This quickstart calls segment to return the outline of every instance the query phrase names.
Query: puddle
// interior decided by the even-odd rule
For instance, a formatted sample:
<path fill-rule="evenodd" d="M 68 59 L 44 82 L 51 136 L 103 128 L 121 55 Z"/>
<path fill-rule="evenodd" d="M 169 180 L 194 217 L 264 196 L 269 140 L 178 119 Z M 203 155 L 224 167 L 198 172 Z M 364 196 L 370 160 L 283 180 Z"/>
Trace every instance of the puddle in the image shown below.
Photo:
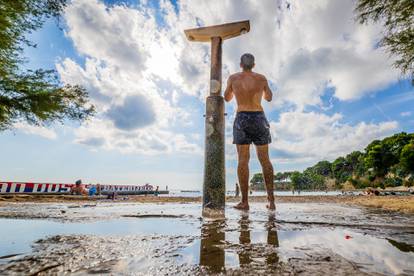
<path fill-rule="evenodd" d="M 0 274 L 58 274 L 63 273 L 80 274 L 113 274 L 164 275 L 168 274 L 199 275 L 222 273 L 227 274 L 255 274 L 276 273 L 292 275 L 299 274 L 353 274 L 414 275 L 414 235 L 413 216 L 394 213 L 373 212 L 367 209 L 330 204 L 287 204 L 279 204 L 277 213 L 267 212 L 262 204 L 252 204 L 249 214 L 227 207 L 225 220 L 208 221 L 200 219 L 201 207 L 197 204 L 104 204 L 91 207 L 72 207 L 62 204 L 50 204 L 34 205 L 32 209 L 16 205 L 0 208 L 0 214 L 10 214 L 9 218 L 0 218 Z M 31 215 L 48 219 L 27 219 L 23 217 Z"/>
<path fill-rule="evenodd" d="M 2 237 L 0 241 L 0 256 L 29 252 L 33 242 L 46 236 L 78 234 L 89 235 L 100 235 L 104 236 L 113 235 L 117 236 L 130 235 L 150 235 L 154 234 L 163 235 L 190 235 L 198 231 L 198 226 L 190 221 L 185 220 L 162 218 L 149 218 L 139 220 L 126 218 L 122 219 L 81 223 L 64 223 L 45 220 L 0 219 L 0 237 Z"/>

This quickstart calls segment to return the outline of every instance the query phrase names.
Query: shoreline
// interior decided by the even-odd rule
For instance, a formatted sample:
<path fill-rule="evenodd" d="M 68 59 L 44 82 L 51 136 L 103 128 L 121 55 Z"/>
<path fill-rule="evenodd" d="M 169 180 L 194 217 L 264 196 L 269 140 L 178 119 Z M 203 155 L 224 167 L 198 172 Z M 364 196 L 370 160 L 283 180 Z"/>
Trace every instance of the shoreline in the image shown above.
<path fill-rule="evenodd" d="M 326 195 L 324 196 L 317 196 L 309 195 L 307 196 L 275 196 L 276 205 L 279 203 L 332 203 L 349 205 L 353 205 L 390 211 L 394 211 L 414 214 L 414 196 L 402 196 L 398 195 L 380 196 L 345 195 L 335 196 Z M 201 197 L 184 197 L 140 196 L 119 196 L 116 201 L 108 200 L 104 197 L 70 196 L 72 195 L 0 195 L 0 207 L 12 203 L 16 204 L 21 203 L 65 203 L 92 202 L 143 203 L 194 203 L 201 202 Z M 250 202 L 261 202 L 265 203 L 267 200 L 266 196 L 249 196 Z M 240 199 L 233 196 L 226 196 L 226 202 L 231 203 L 237 203 Z"/>

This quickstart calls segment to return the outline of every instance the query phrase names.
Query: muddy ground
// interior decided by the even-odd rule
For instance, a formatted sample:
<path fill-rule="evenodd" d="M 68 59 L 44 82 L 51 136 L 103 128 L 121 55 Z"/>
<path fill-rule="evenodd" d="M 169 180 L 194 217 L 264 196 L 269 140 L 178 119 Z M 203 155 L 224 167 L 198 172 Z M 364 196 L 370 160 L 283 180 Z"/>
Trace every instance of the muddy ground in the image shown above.
<path fill-rule="evenodd" d="M 144 199 L 158 202 L 141 202 L 142 198 L 131 198 L 125 201 L 83 200 L 72 198 L 62 201 L 60 197 L 54 202 L 3 202 L 0 207 L 0 275 L 83 275 L 87 274 L 110 275 L 261 275 L 277 274 L 282 275 L 414 275 L 414 214 L 394 212 L 348 204 L 338 203 L 332 198 L 316 197 L 312 200 L 307 197 L 303 199 L 280 197 L 277 212 L 267 211 L 262 202 L 252 202 L 250 212 L 242 212 L 231 208 L 233 199 L 228 200 L 225 219 L 211 220 L 201 217 L 201 207 L 197 199 L 187 199 L 186 203 L 171 202 L 172 198 L 167 199 L 151 197 Z M 264 198 L 257 198 L 253 201 L 264 201 Z"/>

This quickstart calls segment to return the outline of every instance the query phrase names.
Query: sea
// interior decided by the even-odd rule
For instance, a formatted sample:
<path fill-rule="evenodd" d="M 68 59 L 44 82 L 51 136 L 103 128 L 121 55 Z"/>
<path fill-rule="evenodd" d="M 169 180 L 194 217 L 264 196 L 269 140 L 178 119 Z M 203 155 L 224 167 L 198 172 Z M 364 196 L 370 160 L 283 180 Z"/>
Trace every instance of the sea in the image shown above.
<path fill-rule="evenodd" d="M 294 193 L 291 191 L 275 191 L 274 194 L 278 196 L 332 196 L 343 195 L 342 191 L 301 191 L 299 194 L 296 190 Z M 202 197 L 202 190 L 169 190 L 169 194 L 164 194 L 159 196 L 170 197 Z M 253 191 L 249 196 L 267 196 L 266 191 Z M 236 191 L 227 191 L 226 194 L 228 196 L 234 196 Z M 354 196 L 358 194 L 358 192 L 353 192 Z"/>

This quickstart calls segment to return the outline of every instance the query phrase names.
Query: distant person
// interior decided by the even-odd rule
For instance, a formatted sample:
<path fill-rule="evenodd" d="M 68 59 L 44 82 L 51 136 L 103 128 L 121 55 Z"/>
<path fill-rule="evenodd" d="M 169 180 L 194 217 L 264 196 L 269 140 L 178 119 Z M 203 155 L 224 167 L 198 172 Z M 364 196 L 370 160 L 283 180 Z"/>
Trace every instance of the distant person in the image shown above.
<path fill-rule="evenodd" d="M 154 195 L 157 196 L 159 195 L 159 186 L 156 186 L 156 191 L 155 189 Z"/>
<path fill-rule="evenodd" d="M 115 200 L 117 199 L 117 195 L 116 191 L 111 191 L 113 192 L 109 192 L 107 195 L 107 199 Z"/>
<path fill-rule="evenodd" d="M 88 193 L 84 186 L 83 184 L 82 186 L 82 181 L 80 179 L 75 182 L 75 186 L 72 186 L 70 192 L 73 195 L 88 195 Z"/>
<path fill-rule="evenodd" d="M 89 189 L 88 194 L 89 196 L 93 196 L 97 193 L 97 189 L 96 186 L 92 185 L 91 186 Z"/>
<path fill-rule="evenodd" d="M 240 191 L 240 189 L 238 183 L 236 183 L 235 186 L 235 197 L 239 197 Z"/>
<path fill-rule="evenodd" d="M 263 110 L 261 103 L 262 98 L 270 102 L 273 96 L 267 80 L 263 75 L 251 71 L 255 65 L 254 55 L 246 53 L 241 56 L 240 65 L 243 71 L 230 76 L 227 82 L 227 87 L 224 94 L 224 98 L 228 103 L 235 95 L 237 106 L 237 112 L 233 127 L 233 144 L 236 144 L 238 155 L 238 176 L 242 197 L 241 202 L 236 205 L 235 208 L 245 210 L 249 210 L 248 195 L 248 191 L 250 148 L 250 144 L 255 144 L 257 155 L 262 168 L 266 186 L 268 203 L 266 207 L 274 211 L 275 207 L 273 189 L 273 167 L 269 159 L 268 146 L 271 142 L 270 127 Z"/>

